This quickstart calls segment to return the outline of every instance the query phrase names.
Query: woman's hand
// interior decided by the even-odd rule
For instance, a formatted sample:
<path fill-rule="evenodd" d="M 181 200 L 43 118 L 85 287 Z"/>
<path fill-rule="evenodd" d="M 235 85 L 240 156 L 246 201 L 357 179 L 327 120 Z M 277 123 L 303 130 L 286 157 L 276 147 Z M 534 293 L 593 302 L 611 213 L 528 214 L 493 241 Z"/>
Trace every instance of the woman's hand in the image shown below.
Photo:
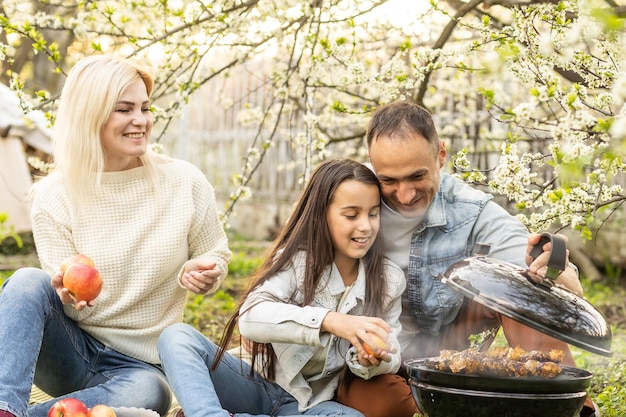
<path fill-rule="evenodd" d="M 216 284 L 218 284 L 221 273 L 214 262 L 198 259 L 191 259 L 184 264 L 183 273 L 180 279 L 181 284 L 190 291 L 196 294 L 205 295 L 214 288 Z"/>
<path fill-rule="evenodd" d="M 391 330 L 390 326 L 381 318 L 349 315 L 332 311 L 325 316 L 321 329 L 322 331 L 326 331 L 338 337 L 348 340 L 357 349 L 359 362 L 364 366 L 377 366 L 383 361 L 387 362 L 391 361 L 391 357 L 390 353 L 396 353 L 396 348 L 389 344 L 389 334 Z M 373 334 L 384 342 L 385 345 L 382 349 Z M 368 353 L 364 347 L 365 343 L 373 350 L 373 354 Z"/>
<path fill-rule="evenodd" d="M 86 301 L 78 301 L 73 297 L 71 295 L 68 289 L 63 286 L 63 273 L 59 271 L 51 277 L 51 284 L 55 289 L 60 299 L 63 304 L 67 304 L 71 303 L 74 305 L 75 309 L 79 311 L 88 306 L 92 307 L 96 304 L 94 300 L 88 302 Z"/>
<path fill-rule="evenodd" d="M 541 238 L 540 234 L 533 233 L 529 235 L 526 256 L 526 261 L 530 271 L 538 275 L 545 277 L 548 270 L 548 260 L 550 257 L 550 253 L 552 246 L 551 242 L 548 242 L 543 245 L 543 252 L 535 258 L 531 257 L 531 252 L 534 246 L 538 244 Z M 583 289 L 577 273 L 569 264 L 569 250 L 567 250 L 566 261 L 567 268 L 559 274 L 555 282 L 565 287 L 574 293 L 579 296 L 583 296 Z M 557 236 L 561 237 L 567 243 L 568 239 L 566 235 L 558 234 Z"/>

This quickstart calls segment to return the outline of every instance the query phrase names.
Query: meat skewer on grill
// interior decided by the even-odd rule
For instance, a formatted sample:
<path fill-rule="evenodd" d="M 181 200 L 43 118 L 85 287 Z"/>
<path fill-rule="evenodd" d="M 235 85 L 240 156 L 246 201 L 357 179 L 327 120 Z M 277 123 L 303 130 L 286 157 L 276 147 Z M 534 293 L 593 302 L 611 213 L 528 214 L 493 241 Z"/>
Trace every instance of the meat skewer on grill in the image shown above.
<path fill-rule="evenodd" d="M 507 348 L 493 348 L 483 353 L 474 349 L 467 349 L 462 351 L 442 350 L 439 357 L 426 360 L 425 365 L 435 370 L 472 375 L 491 375 L 513 377 L 519 377 L 538 376 L 546 378 L 553 378 L 562 373 L 562 369 L 558 364 L 564 359 L 565 353 L 559 350 L 552 350 L 548 352 L 536 351 L 527 351 L 521 347 Z"/>

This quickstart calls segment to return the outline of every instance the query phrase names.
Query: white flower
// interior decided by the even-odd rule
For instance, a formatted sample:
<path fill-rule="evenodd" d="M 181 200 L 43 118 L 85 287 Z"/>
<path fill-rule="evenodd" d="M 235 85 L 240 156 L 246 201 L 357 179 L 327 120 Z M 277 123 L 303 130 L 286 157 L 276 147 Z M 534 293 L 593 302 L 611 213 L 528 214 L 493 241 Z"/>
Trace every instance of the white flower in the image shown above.
<path fill-rule="evenodd" d="M 620 116 L 615 118 L 610 128 L 609 133 L 613 139 L 621 140 L 626 138 L 626 116 Z"/>

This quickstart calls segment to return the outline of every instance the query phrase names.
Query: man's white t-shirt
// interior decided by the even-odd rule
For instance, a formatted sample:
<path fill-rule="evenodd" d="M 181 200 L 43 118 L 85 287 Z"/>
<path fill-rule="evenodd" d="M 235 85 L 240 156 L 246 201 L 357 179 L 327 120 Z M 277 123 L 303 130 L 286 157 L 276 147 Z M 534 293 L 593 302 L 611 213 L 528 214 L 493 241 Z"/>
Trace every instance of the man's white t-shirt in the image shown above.
<path fill-rule="evenodd" d="M 386 257 L 395 263 L 401 268 L 405 275 L 405 280 L 408 275 L 409 257 L 412 235 L 419 226 L 424 217 L 408 218 L 400 214 L 383 202 L 381 213 L 381 223 L 385 225 L 382 229 L 384 240 Z M 419 329 L 414 319 L 411 314 L 411 310 L 408 303 L 408 291 L 405 290 L 402 296 L 402 312 L 400 316 L 400 320 L 402 327 L 402 331 L 399 337 L 399 341 L 403 351 L 408 347 L 414 335 L 419 333 Z"/>

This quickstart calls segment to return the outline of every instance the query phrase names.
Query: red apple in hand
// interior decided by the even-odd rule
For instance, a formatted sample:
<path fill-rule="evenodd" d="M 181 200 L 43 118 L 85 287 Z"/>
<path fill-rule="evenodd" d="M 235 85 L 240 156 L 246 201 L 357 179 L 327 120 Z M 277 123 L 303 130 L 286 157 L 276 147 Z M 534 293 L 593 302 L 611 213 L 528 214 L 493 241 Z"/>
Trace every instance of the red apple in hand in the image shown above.
<path fill-rule="evenodd" d="M 74 263 L 67 268 L 63 276 L 63 285 L 77 301 L 93 301 L 99 294 L 102 287 L 102 279 L 97 269 L 91 266 L 80 263 Z"/>
<path fill-rule="evenodd" d="M 382 350 L 387 350 L 388 348 L 387 343 L 383 340 L 377 335 L 373 333 L 369 333 L 369 335 L 374 341 L 377 347 Z M 382 359 L 380 358 L 382 357 L 375 353 L 374 349 L 367 344 L 368 343 L 363 342 L 362 345 L 366 353 L 373 356 L 378 359 Z"/>
<path fill-rule="evenodd" d="M 88 417 L 88 413 L 89 411 L 86 405 L 81 401 L 77 399 L 73 398 L 66 398 L 59 400 L 50 408 L 48 413 L 48 417 Z"/>
<path fill-rule="evenodd" d="M 98 404 L 89 409 L 88 417 L 116 417 L 116 414 L 114 410 L 106 405 L 102 404 Z"/>
<path fill-rule="evenodd" d="M 95 264 L 93 260 L 87 256 L 82 254 L 74 254 L 65 259 L 60 266 L 60 271 L 64 274 L 69 266 L 75 263 L 80 263 L 91 266 L 91 267 L 95 267 Z"/>

